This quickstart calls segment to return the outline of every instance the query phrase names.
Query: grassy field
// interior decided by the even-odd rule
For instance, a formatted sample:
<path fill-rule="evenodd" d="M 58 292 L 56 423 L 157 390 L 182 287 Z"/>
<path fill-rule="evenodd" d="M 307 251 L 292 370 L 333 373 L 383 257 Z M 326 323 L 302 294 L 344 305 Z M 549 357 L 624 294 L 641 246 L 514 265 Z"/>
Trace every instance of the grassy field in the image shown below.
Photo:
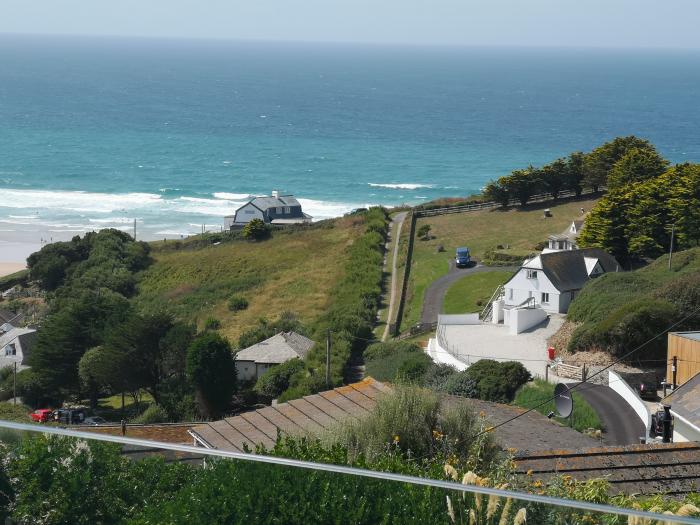
<path fill-rule="evenodd" d="M 532 408 L 536 406 L 549 398 L 553 396 L 554 385 L 543 380 L 535 379 L 534 381 L 523 386 L 517 393 L 513 403 L 518 406 L 525 408 Z M 573 392 L 574 405 L 573 416 L 573 426 L 575 430 L 582 431 L 592 428 L 595 429 L 602 429 L 602 422 L 593 408 L 577 393 Z M 535 409 L 540 413 L 546 415 L 555 410 L 554 402 L 551 401 Z M 566 426 L 570 421 L 555 417 L 555 419 Z"/>
<path fill-rule="evenodd" d="M 478 260 L 483 259 L 485 252 L 498 246 L 509 247 L 503 252 L 524 257 L 533 252 L 537 243 L 546 239 L 549 234 L 562 232 L 575 219 L 580 217 L 580 209 L 590 210 L 596 199 L 583 199 L 575 201 L 564 201 L 559 204 L 549 203 L 505 210 L 497 209 L 424 218 L 418 220 L 416 230 L 426 223 L 431 226 L 431 240 L 425 241 L 416 238 L 410 275 L 408 295 L 402 322 L 403 328 L 413 325 L 419 320 L 426 288 L 435 280 L 448 272 L 448 264 L 458 246 L 468 246 L 472 256 Z M 551 209 L 552 217 L 543 219 L 543 208 Z M 445 252 L 438 252 L 438 246 L 442 246 Z"/>
<path fill-rule="evenodd" d="M 450 287 L 447 291 L 443 305 L 443 312 L 447 314 L 455 314 L 480 312 L 490 298 L 496 288 L 507 281 L 513 274 L 507 271 L 495 271 L 491 272 L 477 273 L 465 276 Z"/>
<path fill-rule="evenodd" d="M 153 250 L 154 263 L 139 278 L 137 305 L 151 309 L 167 307 L 180 318 L 195 321 L 201 329 L 206 318 L 213 317 L 221 322 L 220 332 L 235 345 L 241 332 L 251 327 L 262 317 L 273 319 L 286 311 L 294 312 L 302 322 L 312 322 L 324 312 L 329 302 L 329 291 L 339 277 L 343 267 L 342 262 L 345 247 L 364 231 L 358 219 L 349 217 L 327 222 L 326 226 L 318 225 L 312 228 L 275 233 L 271 239 L 255 243 L 240 240 L 194 249 L 168 250 Z M 250 304 L 247 309 L 235 313 L 228 309 L 228 299 L 233 293 L 244 296 Z"/>

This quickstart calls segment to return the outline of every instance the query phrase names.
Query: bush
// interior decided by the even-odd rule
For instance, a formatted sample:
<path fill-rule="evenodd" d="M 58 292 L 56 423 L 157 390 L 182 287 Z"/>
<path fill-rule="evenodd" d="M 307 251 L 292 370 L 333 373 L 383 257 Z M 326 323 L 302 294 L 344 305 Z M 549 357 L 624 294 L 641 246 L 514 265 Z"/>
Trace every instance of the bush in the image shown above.
<path fill-rule="evenodd" d="M 168 414 L 164 408 L 157 404 L 153 403 L 140 415 L 138 417 L 134 418 L 132 422 L 138 424 L 151 424 L 168 422 L 169 418 Z"/>
<path fill-rule="evenodd" d="M 235 312 L 246 309 L 249 303 L 245 298 L 239 295 L 234 295 L 229 298 L 228 305 L 229 310 Z"/>
<path fill-rule="evenodd" d="M 215 332 L 209 332 L 198 336 L 188 348 L 186 366 L 187 377 L 196 388 L 197 398 L 201 413 L 207 417 L 217 417 L 228 409 L 236 384 L 236 372 L 233 357 L 229 343 Z"/>
<path fill-rule="evenodd" d="M 254 388 L 255 392 L 259 395 L 271 399 L 279 397 L 283 391 L 289 388 L 290 378 L 296 373 L 304 370 L 304 362 L 300 359 L 293 359 L 271 368 L 258 378 Z"/>
<path fill-rule="evenodd" d="M 399 379 L 405 381 L 422 383 L 423 377 L 432 363 L 431 359 L 425 354 L 419 346 L 413 343 L 401 342 L 388 342 L 386 343 L 376 343 L 369 346 L 364 352 L 366 371 L 368 375 L 380 381 L 387 381 L 392 382 Z"/>
<path fill-rule="evenodd" d="M 493 360 L 483 359 L 478 361 L 465 370 L 449 378 L 446 384 L 447 393 L 469 397 L 478 398 L 483 400 L 506 403 L 512 401 L 517 390 L 524 384 L 532 379 L 530 374 L 520 362 L 504 362 L 500 363 Z"/>
<path fill-rule="evenodd" d="M 204 327 L 205 330 L 217 330 L 221 327 L 221 323 L 218 319 L 211 317 L 210 317 L 205 320 Z"/>
<path fill-rule="evenodd" d="M 479 393 L 478 382 L 464 372 L 460 372 L 449 377 L 445 384 L 445 389 L 448 394 L 472 398 L 479 398 Z"/>
<path fill-rule="evenodd" d="M 260 219 L 254 219 L 247 223 L 244 227 L 242 231 L 243 237 L 249 240 L 261 240 L 269 237 L 271 232 L 269 227 Z"/>
<path fill-rule="evenodd" d="M 458 374 L 458 372 L 456 368 L 450 365 L 439 363 L 433 363 L 426 372 L 423 378 L 423 385 L 424 387 L 437 392 L 447 392 L 447 383 L 452 377 Z"/>

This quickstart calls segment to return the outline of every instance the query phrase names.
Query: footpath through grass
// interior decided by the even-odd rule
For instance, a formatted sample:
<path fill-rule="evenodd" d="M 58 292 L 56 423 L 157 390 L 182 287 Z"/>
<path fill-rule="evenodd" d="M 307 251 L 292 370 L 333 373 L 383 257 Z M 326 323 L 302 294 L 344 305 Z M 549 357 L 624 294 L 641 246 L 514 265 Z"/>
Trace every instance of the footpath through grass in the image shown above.
<path fill-rule="evenodd" d="M 536 379 L 521 388 L 517 393 L 513 403 L 514 404 L 523 408 L 532 408 L 553 396 L 554 388 L 552 384 L 540 379 Z M 573 428 L 580 432 L 589 429 L 603 429 L 601 421 L 596 411 L 578 393 L 573 392 L 574 407 L 573 414 Z M 553 400 L 535 409 L 545 416 L 551 412 L 555 412 L 555 405 Z M 570 425 L 569 419 L 553 418 L 564 425 Z"/>
<path fill-rule="evenodd" d="M 472 257 L 479 261 L 483 259 L 486 252 L 500 245 L 510 247 L 503 252 L 522 257 L 535 251 L 535 246 L 550 234 L 562 233 L 573 220 L 581 218 L 580 208 L 589 211 L 597 199 L 581 199 L 527 206 L 523 208 L 499 209 L 453 214 L 418 219 L 416 230 L 425 224 L 431 225 L 430 240 L 415 240 L 406 305 L 401 326 L 405 329 L 419 321 L 426 289 L 435 280 L 449 271 L 449 260 L 453 257 L 457 247 L 465 246 L 470 249 Z M 543 211 L 548 207 L 553 216 L 545 219 Z M 438 252 L 438 246 L 443 246 L 444 252 Z"/>
<path fill-rule="evenodd" d="M 491 272 L 475 273 L 464 277 L 452 285 L 447 291 L 443 305 L 443 312 L 446 314 L 456 314 L 480 312 L 491 297 L 496 288 L 507 281 L 513 274 L 507 271 L 495 271 Z"/>
<path fill-rule="evenodd" d="M 136 304 L 150 310 L 167 308 L 184 320 L 196 322 L 201 329 L 205 320 L 211 316 L 221 322 L 220 333 L 225 336 L 235 345 L 240 334 L 257 323 L 260 318 L 274 319 L 286 311 L 294 312 L 302 322 L 309 323 L 317 319 L 328 307 L 330 300 L 329 293 L 343 272 L 342 258 L 346 247 L 364 231 L 362 222 L 350 216 L 305 229 L 275 232 L 271 239 L 259 242 L 239 240 L 204 247 L 162 250 L 153 250 L 154 263 L 140 276 Z M 248 308 L 235 312 L 228 309 L 228 298 L 234 294 L 242 296 L 248 301 Z"/>

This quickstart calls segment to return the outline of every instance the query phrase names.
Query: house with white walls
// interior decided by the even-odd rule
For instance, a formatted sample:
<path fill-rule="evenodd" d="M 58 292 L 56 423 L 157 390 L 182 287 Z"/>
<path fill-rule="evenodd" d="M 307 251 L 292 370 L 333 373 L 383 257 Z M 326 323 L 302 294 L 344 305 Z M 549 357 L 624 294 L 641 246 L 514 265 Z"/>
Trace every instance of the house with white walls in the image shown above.
<path fill-rule="evenodd" d="M 255 219 L 261 220 L 265 223 L 280 226 L 311 223 L 313 218 L 302 211 L 302 207 L 299 201 L 292 195 L 282 195 L 275 189 L 270 196 L 260 196 L 254 198 L 236 210 L 235 214 L 224 217 L 224 226 L 226 230 L 238 229 L 242 228 L 251 221 Z"/>
<path fill-rule="evenodd" d="M 566 313 L 570 304 L 584 285 L 591 280 L 605 273 L 619 271 L 621 267 L 615 258 L 600 248 L 585 248 L 587 249 L 568 250 L 544 253 L 524 261 L 520 269 L 503 286 L 503 308 L 508 309 L 528 305 L 533 306 L 538 305 L 548 313 Z"/>
<path fill-rule="evenodd" d="M 549 235 L 547 241 L 547 246 L 543 251 L 543 253 L 548 253 L 556 251 L 569 250 L 578 250 L 577 239 L 584 225 L 584 220 L 574 220 L 564 232 L 557 234 Z"/>

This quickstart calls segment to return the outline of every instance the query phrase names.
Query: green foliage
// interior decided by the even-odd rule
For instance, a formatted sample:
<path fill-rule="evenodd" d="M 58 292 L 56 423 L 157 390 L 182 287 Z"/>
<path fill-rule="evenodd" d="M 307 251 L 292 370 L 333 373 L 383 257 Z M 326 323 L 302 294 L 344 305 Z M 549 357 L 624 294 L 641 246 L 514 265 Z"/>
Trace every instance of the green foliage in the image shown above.
<path fill-rule="evenodd" d="M 631 148 L 613 165 L 608 175 L 607 185 L 609 190 L 622 189 L 629 185 L 658 177 L 668 168 L 669 162 L 658 154 L 653 146 L 642 148 Z"/>
<path fill-rule="evenodd" d="M 257 325 L 242 333 L 239 339 L 238 344 L 239 348 L 246 348 L 265 340 L 280 332 L 289 332 L 293 331 L 306 336 L 307 330 L 292 312 L 283 312 L 277 320 L 271 322 L 264 318 L 258 320 Z"/>
<path fill-rule="evenodd" d="M 473 364 L 468 368 L 449 378 L 446 383 L 446 390 L 449 394 L 478 398 L 483 400 L 506 403 L 512 401 L 517 390 L 524 384 L 532 379 L 531 375 L 521 363 L 512 361 L 502 362 L 486 359 L 482 359 Z"/>
<path fill-rule="evenodd" d="M 236 375 L 234 362 L 230 344 L 215 332 L 206 332 L 195 339 L 189 347 L 187 353 L 186 371 L 189 379 L 196 388 L 200 411 L 206 417 L 214 418 L 224 413 L 231 403 L 231 397 L 235 389 Z"/>
<path fill-rule="evenodd" d="M 234 312 L 246 309 L 249 303 L 247 299 L 239 295 L 234 295 L 229 298 L 228 302 L 228 306 L 229 310 Z"/>
<path fill-rule="evenodd" d="M 290 378 L 295 374 L 304 370 L 304 362 L 300 359 L 293 359 L 284 363 L 272 367 L 259 377 L 255 385 L 254 389 L 257 394 L 266 398 L 273 399 L 281 395 L 290 386 Z"/>
<path fill-rule="evenodd" d="M 243 237 L 249 240 L 261 240 L 266 238 L 270 236 L 271 231 L 269 227 L 265 224 L 263 220 L 259 219 L 253 219 L 245 225 L 242 231 Z"/>
<path fill-rule="evenodd" d="M 430 232 L 432 227 L 428 224 L 424 224 L 419 227 L 419 228 L 417 232 L 417 236 L 422 239 L 429 239 Z"/>
<path fill-rule="evenodd" d="M 458 373 L 457 369 L 450 365 L 439 363 L 433 363 L 426 372 L 423 378 L 422 384 L 426 388 L 436 392 L 447 392 L 447 384 L 450 379 Z"/>
<path fill-rule="evenodd" d="M 554 387 L 552 384 L 540 379 L 535 379 L 534 381 L 525 385 L 517 391 L 513 404 L 525 408 L 534 408 L 543 415 L 547 415 L 551 412 L 555 412 L 555 408 L 554 401 L 542 404 L 545 401 L 552 398 Z M 597 413 L 584 398 L 574 391 L 572 392 L 574 401 L 573 420 L 574 428 L 579 431 L 583 431 L 591 428 L 596 429 L 602 429 L 602 423 Z M 568 424 L 568 422 L 559 418 L 554 418 L 564 424 Z"/>
<path fill-rule="evenodd" d="M 367 347 L 364 354 L 366 371 L 367 375 L 377 380 L 392 382 L 401 380 L 420 383 L 432 362 L 419 346 L 413 343 L 397 342 L 375 343 Z"/>
<path fill-rule="evenodd" d="M 145 411 L 132 421 L 133 423 L 142 424 L 149 424 L 162 423 L 170 421 L 169 414 L 164 408 L 157 404 L 153 403 L 147 407 Z"/>
<path fill-rule="evenodd" d="M 204 325 L 204 329 L 208 331 L 214 330 L 218 330 L 221 326 L 221 322 L 217 319 L 213 317 L 210 317 L 205 320 Z"/>
<path fill-rule="evenodd" d="M 507 191 L 510 197 L 518 200 L 523 207 L 528 202 L 532 195 L 536 194 L 542 186 L 542 182 L 539 171 L 531 166 L 524 170 L 514 170 L 510 176 L 502 177 L 497 182 Z"/>
<path fill-rule="evenodd" d="M 633 149 L 653 149 L 653 147 L 648 141 L 632 136 L 618 137 L 596 148 L 586 155 L 583 165 L 583 169 L 585 173 L 584 182 L 596 191 L 602 186 L 607 184 L 609 174 L 614 165 L 629 151 Z"/>
<path fill-rule="evenodd" d="M 483 197 L 488 201 L 498 202 L 501 206 L 508 206 L 511 197 L 508 188 L 499 181 L 490 181 L 485 187 L 483 191 Z"/>
<path fill-rule="evenodd" d="M 22 423 L 29 423 L 29 418 L 28 414 L 31 412 L 31 408 L 28 406 L 20 403 L 16 405 L 11 402 L 0 402 L 0 420 L 17 422 Z"/>

